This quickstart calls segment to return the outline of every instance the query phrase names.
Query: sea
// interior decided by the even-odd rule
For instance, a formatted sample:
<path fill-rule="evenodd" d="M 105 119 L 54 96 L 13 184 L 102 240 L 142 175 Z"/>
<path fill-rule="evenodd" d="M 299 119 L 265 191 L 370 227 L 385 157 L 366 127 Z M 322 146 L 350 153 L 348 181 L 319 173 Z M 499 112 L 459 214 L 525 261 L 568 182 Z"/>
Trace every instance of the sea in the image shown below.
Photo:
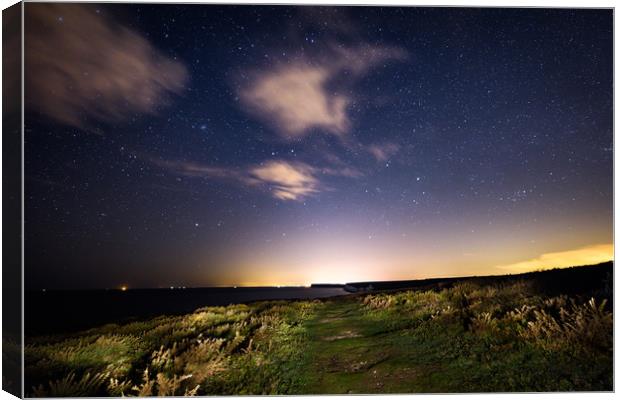
<path fill-rule="evenodd" d="M 190 313 L 201 307 L 212 306 L 221 306 L 267 300 L 304 299 L 315 299 L 349 294 L 340 287 L 227 287 L 225 288 L 184 288 L 162 289 L 96 290 L 68 290 L 26 291 L 24 295 L 25 299 L 25 317 L 24 326 L 26 339 L 30 336 L 69 333 L 87 329 L 111 323 L 122 324 L 163 315 L 176 315 Z"/>

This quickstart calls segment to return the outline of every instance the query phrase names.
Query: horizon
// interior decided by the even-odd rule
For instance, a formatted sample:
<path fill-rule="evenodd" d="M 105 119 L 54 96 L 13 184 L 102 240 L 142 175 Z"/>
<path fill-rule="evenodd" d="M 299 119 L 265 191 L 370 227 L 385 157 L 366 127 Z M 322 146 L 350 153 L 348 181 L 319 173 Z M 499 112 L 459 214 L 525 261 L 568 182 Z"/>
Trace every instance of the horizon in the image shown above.
<path fill-rule="evenodd" d="M 613 12 L 602 9 L 376 7 L 165 4 L 69 4 L 25 3 L 25 48 L 24 173 L 24 281 L 27 289 L 58 288 L 281 285 L 307 286 L 313 282 L 389 281 L 527 272 L 551 266 L 566 267 L 613 260 Z"/>
<path fill-rule="evenodd" d="M 370 281 L 325 282 L 315 282 L 304 284 L 297 284 L 293 283 L 287 284 L 256 285 L 245 285 L 241 284 L 210 286 L 179 286 L 137 287 L 133 287 L 129 285 L 120 285 L 115 287 L 97 288 L 81 288 L 77 289 L 57 288 L 48 288 L 28 289 L 29 292 L 80 291 L 120 291 L 143 290 L 172 290 L 177 291 L 181 290 L 204 289 L 235 289 L 239 288 L 248 289 L 272 289 L 301 288 L 310 289 L 314 285 L 330 285 L 345 286 L 348 284 L 355 284 L 387 282 L 410 282 L 432 280 L 469 278 L 510 276 L 564 269 L 588 267 L 591 267 L 614 262 L 613 258 L 608 260 L 589 264 L 577 265 L 544 267 L 527 271 L 490 275 L 470 275 L 448 276 L 437 276 L 420 278 L 396 280 Z"/>

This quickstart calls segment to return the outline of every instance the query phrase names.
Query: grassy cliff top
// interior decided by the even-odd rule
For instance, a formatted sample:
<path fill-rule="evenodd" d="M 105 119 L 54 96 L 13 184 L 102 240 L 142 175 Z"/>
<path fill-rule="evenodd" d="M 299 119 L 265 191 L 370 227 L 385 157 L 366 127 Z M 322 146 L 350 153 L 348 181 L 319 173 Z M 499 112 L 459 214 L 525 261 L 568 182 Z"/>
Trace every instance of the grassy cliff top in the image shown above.
<path fill-rule="evenodd" d="M 410 393 L 520 391 L 612 390 L 612 312 L 610 304 L 613 266 L 608 263 L 596 266 L 532 273 L 525 276 L 499 277 L 433 284 L 414 289 L 358 294 L 325 300 L 260 302 L 222 307 L 207 307 L 183 316 L 167 316 L 121 325 L 112 324 L 69 335 L 28 337 L 25 352 L 26 393 L 30 396 L 100 396 L 145 395 L 390 393 Z M 5 343 L 5 352 L 10 355 L 11 343 Z"/>

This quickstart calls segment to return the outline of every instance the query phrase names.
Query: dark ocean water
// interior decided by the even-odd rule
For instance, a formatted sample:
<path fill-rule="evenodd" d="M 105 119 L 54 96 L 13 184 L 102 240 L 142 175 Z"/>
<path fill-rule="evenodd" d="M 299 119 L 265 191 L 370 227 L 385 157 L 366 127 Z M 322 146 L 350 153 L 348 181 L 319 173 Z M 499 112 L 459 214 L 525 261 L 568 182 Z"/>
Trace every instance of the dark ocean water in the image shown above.
<path fill-rule="evenodd" d="M 168 315 L 189 313 L 201 307 L 210 306 L 219 306 L 265 300 L 294 299 L 312 299 L 348 294 L 342 288 L 309 288 L 287 287 L 279 288 L 266 287 L 262 288 L 237 288 L 159 289 L 138 289 L 125 291 L 111 290 L 25 292 L 25 336 L 34 335 L 71 332 L 90 328 L 109 323 L 123 323 L 161 315 Z"/>

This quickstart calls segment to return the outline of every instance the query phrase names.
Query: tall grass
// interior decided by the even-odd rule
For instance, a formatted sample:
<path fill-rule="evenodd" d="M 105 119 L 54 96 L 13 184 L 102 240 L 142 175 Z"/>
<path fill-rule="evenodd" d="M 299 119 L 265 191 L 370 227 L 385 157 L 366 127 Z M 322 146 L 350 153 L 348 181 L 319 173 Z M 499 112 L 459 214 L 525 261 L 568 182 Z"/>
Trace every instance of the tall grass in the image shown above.
<path fill-rule="evenodd" d="M 453 378 L 460 383 L 454 385 L 455 391 L 501 391 L 610 390 L 613 386 L 613 314 L 604 297 L 547 296 L 526 280 L 490 285 L 480 285 L 473 281 L 462 283 L 436 291 L 408 291 L 389 294 L 368 294 L 361 299 L 361 305 L 368 317 L 381 322 L 389 329 L 395 326 L 415 338 L 428 356 L 443 369 L 440 387 L 450 387 Z M 448 364 L 453 372 L 447 372 Z"/>
<path fill-rule="evenodd" d="M 407 291 L 390 294 L 371 294 L 363 297 L 361 301 L 368 313 L 385 315 L 391 314 L 396 318 L 418 319 L 422 316 L 429 316 L 433 319 L 441 318 L 445 321 L 452 321 L 460 325 L 464 331 L 471 331 L 480 335 L 494 335 L 523 340 L 549 350 L 569 350 L 575 353 L 596 351 L 609 352 L 612 348 L 613 315 L 607 308 L 605 299 L 598 301 L 594 298 L 582 300 L 560 296 L 546 298 L 537 293 L 528 282 L 519 281 L 509 284 L 479 286 L 472 282 L 464 282 L 440 291 Z"/>
<path fill-rule="evenodd" d="M 114 396 L 184 396 L 238 392 L 243 383 L 236 376 L 255 376 L 260 378 L 248 393 L 284 393 L 291 389 L 289 381 L 279 385 L 276 367 L 282 363 L 283 354 L 292 352 L 304 333 L 299 324 L 310 317 L 317 302 L 262 302 L 252 306 L 242 305 L 202 308 L 191 314 L 175 317 L 165 317 L 119 326 L 110 325 L 76 334 L 68 338 L 36 338 L 25 348 L 27 395 L 39 397 Z"/>

